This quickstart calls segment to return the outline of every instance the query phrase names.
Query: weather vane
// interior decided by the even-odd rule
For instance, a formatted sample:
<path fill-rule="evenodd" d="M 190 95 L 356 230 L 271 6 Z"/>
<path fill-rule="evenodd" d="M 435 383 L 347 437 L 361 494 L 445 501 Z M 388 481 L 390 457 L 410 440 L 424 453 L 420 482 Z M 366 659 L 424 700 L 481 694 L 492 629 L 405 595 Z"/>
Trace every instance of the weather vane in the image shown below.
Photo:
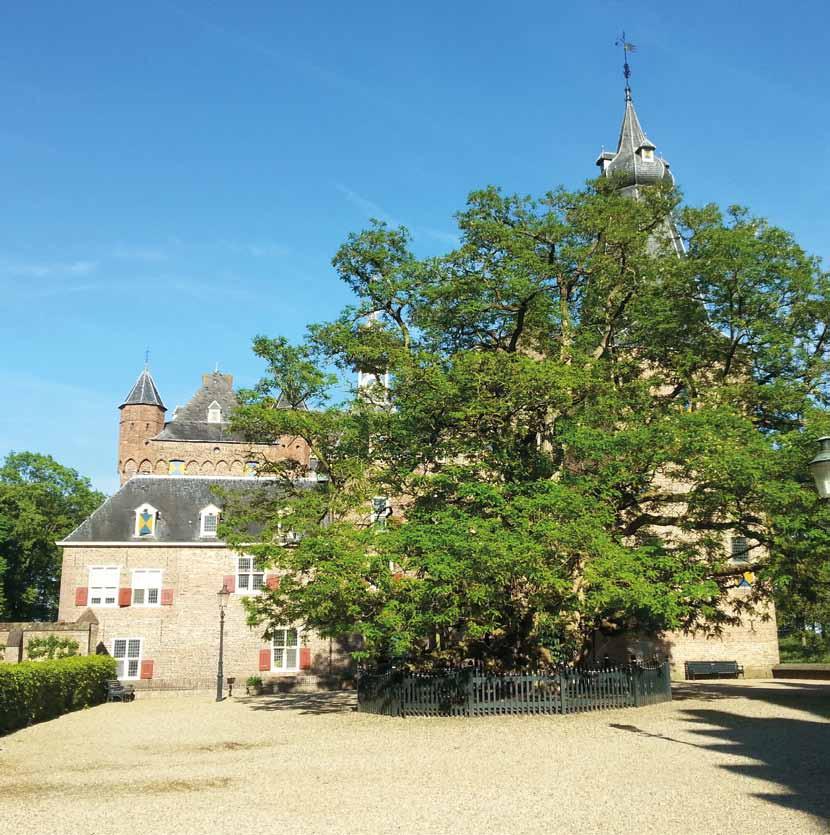
<path fill-rule="evenodd" d="M 146 370 L 149 366 L 149 359 L 150 351 L 148 346 L 145 351 L 145 368 Z"/>
<path fill-rule="evenodd" d="M 631 73 L 628 61 L 628 55 L 636 51 L 636 46 L 632 43 L 626 40 L 625 32 L 623 31 L 620 36 L 615 42 L 615 46 L 622 46 L 624 53 L 624 75 L 626 82 L 626 93 L 630 94 L 629 80 Z"/>

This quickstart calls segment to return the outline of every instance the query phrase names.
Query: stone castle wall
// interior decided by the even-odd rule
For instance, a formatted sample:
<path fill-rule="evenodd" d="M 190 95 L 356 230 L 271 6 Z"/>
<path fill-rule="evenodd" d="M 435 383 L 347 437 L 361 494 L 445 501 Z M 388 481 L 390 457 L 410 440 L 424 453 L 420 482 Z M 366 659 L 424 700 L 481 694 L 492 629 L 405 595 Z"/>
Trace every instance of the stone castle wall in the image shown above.
<path fill-rule="evenodd" d="M 236 574 L 237 555 L 220 544 L 201 547 L 197 545 L 159 546 L 142 544 L 134 546 L 65 546 L 58 617 L 67 620 L 77 619 L 87 608 L 76 599 L 76 589 L 88 587 L 88 567 L 93 566 L 120 566 L 119 588 L 132 588 L 132 570 L 139 568 L 158 568 L 162 570 L 162 588 L 169 593 L 162 596 L 167 605 L 148 607 L 133 606 L 95 607 L 91 609 L 98 620 L 98 649 L 112 654 L 112 641 L 117 638 L 142 638 L 142 661 L 152 660 L 152 678 L 132 682 L 137 688 L 162 689 L 210 688 L 216 685 L 219 638 L 219 610 L 217 594 L 227 576 Z M 236 592 L 230 596 L 225 619 L 224 676 L 236 677 L 236 686 L 242 686 L 249 675 L 259 675 L 264 681 L 287 685 L 316 686 L 323 681 L 340 680 L 349 674 L 351 664 L 345 643 L 324 639 L 312 633 L 301 636 L 301 643 L 310 649 L 310 669 L 299 672 L 260 671 L 260 652 L 272 648 L 262 637 L 262 629 L 247 625 L 244 595 Z"/>

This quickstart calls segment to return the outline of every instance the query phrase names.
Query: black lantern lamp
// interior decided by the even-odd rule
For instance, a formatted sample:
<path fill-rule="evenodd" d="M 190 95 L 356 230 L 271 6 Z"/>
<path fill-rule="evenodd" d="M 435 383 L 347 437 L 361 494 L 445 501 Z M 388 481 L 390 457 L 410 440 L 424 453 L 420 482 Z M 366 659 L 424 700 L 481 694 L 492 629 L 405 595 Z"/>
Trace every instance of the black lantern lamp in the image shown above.
<path fill-rule="evenodd" d="M 223 701 L 223 646 L 224 630 L 225 610 L 230 596 L 230 592 L 224 583 L 217 595 L 220 611 L 220 629 L 219 652 L 217 678 L 217 691 L 216 702 Z"/>

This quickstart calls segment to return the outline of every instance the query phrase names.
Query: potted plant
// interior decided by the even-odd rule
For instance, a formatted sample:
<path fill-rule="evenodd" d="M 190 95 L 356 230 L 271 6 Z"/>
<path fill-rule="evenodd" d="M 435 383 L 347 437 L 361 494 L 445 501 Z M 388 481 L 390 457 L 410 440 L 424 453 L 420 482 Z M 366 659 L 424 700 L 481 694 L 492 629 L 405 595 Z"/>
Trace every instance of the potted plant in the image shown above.
<path fill-rule="evenodd" d="M 261 677 L 253 675 L 247 678 L 246 683 L 246 693 L 249 695 L 261 695 L 263 691 L 263 682 Z"/>

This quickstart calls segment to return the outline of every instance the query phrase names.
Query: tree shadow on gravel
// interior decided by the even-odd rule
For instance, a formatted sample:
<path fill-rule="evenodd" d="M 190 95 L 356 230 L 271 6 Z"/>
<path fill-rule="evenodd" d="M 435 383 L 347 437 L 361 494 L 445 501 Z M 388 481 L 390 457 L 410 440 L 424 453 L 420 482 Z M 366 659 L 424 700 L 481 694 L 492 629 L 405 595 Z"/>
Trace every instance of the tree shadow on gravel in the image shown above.
<path fill-rule="evenodd" d="M 742 716 L 718 710 L 701 709 L 683 711 L 689 721 L 712 727 L 691 728 L 692 732 L 708 740 L 699 747 L 753 760 L 748 763 L 727 764 L 720 767 L 730 772 L 777 784 L 786 794 L 759 792 L 756 796 L 789 809 L 802 811 L 826 821 L 830 818 L 830 725 L 824 722 L 787 718 L 763 718 Z"/>
<path fill-rule="evenodd" d="M 242 697 L 237 700 L 256 711 L 281 711 L 292 710 L 307 715 L 316 715 L 346 713 L 353 713 L 356 709 L 356 697 L 353 691 L 328 691 L 316 693 L 284 693 L 267 696 Z"/>
<path fill-rule="evenodd" d="M 830 682 L 802 682 L 778 680 L 767 685 L 748 685 L 743 683 L 713 682 L 686 682 L 673 685 L 672 692 L 672 701 L 679 702 L 688 700 L 699 701 L 716 701 L 732 699 L 743 699 L 753 701 L 761 701 L 779 706 L 813 714 L 830 720 Z"/>
<path fill-rule="evenodd" d="M 783 793 L 759 792 L 756 796 L 787 809 L 801 811 L 826 822 L 830 816 L 830 724 L 810 718 L 751 716 L 730 712 L 724 703 L 722 709 L 689 707 L 680 710 L 679 718 L 691 724 L 688 730 L 700 740 L 690 741 L 647 731 L 633 725 L 611 724 L 612 728 L 663 741 L 744 758 L 751 762 L 731 763 L 718 766 L 733 773 L 769 782 L 782 788 Z M 720 702 L 730 699 L 758 700 L 828 720 L 830 716 L 830 686 L 791 682 L 784 685 L 748 687 L 724 685 L 679 687 L 674 701 L 690 700 Z"/>

